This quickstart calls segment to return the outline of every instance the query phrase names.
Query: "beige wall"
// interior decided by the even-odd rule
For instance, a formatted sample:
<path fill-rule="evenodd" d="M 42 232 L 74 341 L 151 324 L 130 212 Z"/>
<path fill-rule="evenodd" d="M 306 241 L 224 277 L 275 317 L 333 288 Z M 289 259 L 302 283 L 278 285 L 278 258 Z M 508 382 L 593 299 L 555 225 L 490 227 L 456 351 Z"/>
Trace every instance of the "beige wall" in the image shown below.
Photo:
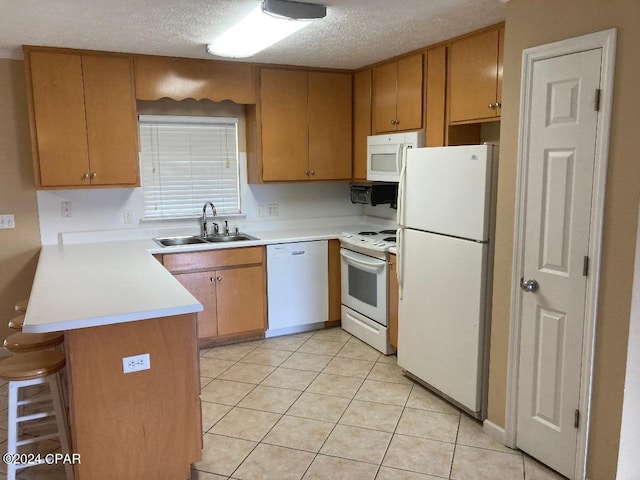
<path fill-rule="evenodd" d="M 33 279 L 40 245 L 40 235 L 30 147 L 30 139 L 25 87 L 23 61 L 0 59 L 0 214 L 15 214 L 16 229 L 0 230 L 0 338 L 4 338 L 8 334 L 7 321 L 15 315 L 14 306 L 16 301 L 28 297 Z"/>
<path fill-rule="evenodd" d="M 640 65 L 636 48 L 640 43 L 640 3 L 636 0 L 535 0 L 512 0 L 507 5 L 502 118 L 493 305 L 489 398 L 489 419 L 499 425 L 504 425 L 512 263 L 521 63 L 523 49 L 615 27 L 618 31 L 613 107 L 604 222 L 602 266 L 596 344 L 592 418 L 587 475 L 590 480 L 607 480 L 615 478 L 621 416 L 633 272 L 633 264 L 640 186 L 640 163 L 637 152 L 638 145 Z"/>

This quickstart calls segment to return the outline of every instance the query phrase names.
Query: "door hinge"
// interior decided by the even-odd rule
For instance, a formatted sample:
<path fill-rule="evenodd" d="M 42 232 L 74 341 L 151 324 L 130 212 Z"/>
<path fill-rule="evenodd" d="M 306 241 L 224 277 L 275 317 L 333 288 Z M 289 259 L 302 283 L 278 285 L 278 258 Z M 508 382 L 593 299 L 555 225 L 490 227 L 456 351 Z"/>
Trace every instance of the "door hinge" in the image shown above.
<path fill-rule="evenodd" d="M 588 256 L 584 256 L 583 265 L 583 276 L 588 276 L 589 268 L 589 258 Z"/>
<path fill-rule="evenodd" d="M 599 111 L 600 99 L 601 90 L 600 89 L 596 89 L 595 91 L 594 102 L 594 111 Z"/>
<path fill-rule="evenodd" d="M 580 413 L 578 409 L 575 410 L 574 423 L 574 428 L 579 428 Z"/>

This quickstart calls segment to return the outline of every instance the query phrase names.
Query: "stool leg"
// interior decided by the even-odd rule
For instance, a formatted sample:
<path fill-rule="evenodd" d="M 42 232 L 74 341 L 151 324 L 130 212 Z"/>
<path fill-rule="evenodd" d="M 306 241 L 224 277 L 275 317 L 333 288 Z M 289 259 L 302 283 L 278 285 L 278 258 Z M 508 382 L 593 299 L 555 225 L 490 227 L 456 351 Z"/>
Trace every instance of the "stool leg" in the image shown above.
<path fill-rule="evenodd" d="M 17 427 L 18 405 L 18 390 L 19 388 L 16 382 L 9 382 L 8 420 L 7 453 L 12 454 L 17 453 Z M 7 480 L 15 480 L 16 472 L 16 464 L 7 464 Z"/>
<path fill-rule="evenodd" d="M 71 454 L 69 442 L 69 432 L 65 404 L 63 403 L 64 393 L 61 381 L 60 373 L 59 372 L 53 375 L 50 375 L 48 379 L 52 394 L 57 425 L 60 438 L 61 448 L 63 454 Z M 65 463 L 65 468 L 67 480 L 74 480 L 73 467 L 70 462 Z"/>

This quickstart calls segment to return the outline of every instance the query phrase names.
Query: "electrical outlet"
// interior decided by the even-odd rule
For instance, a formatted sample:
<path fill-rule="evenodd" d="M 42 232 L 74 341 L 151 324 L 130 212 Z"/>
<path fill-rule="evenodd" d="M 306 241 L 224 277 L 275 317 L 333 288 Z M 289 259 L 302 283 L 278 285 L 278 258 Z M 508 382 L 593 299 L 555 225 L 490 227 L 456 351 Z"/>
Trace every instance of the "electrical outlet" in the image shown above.
<path fill-rule="evenodd" d="M 275 217 L 279 216 L 279 204 L 275 203 L 276 204 L 268 204 L 267 207 L 267 216 L 271 217 Z"/>
<path fill-rule="evenodd" d="M 256 207 L 256 217 L 263 217 L 264 215 L 264 205 L 262 204 L 258 204 Z"/>
<path fill-rule="evenodd" d="M 123 213 L 124 220 L 124 224 L 132 224 L 133 222 L 133 212 L 130 210 L 124 210 Z"/>
<path fill-rule="evenodd" d="M 69 201 L 64 201 L 66 202 L 61 202 L 61 216 L 67 218 L 72 217 L 72 203 Z"/>
<path fill-rule="evenodd" d="M 150 369 L 150 357 L 149 353 L 132 356 L 122 358 L 123 370 L 125 374 L 143 370 L 147 370 Z"/>
<path fill-rule="evenodd" d="M 0 229 L 11 229 L 15 228 L 15 218 L 13 214 L 6 214 L 4 215 L 0 215 Z"/>

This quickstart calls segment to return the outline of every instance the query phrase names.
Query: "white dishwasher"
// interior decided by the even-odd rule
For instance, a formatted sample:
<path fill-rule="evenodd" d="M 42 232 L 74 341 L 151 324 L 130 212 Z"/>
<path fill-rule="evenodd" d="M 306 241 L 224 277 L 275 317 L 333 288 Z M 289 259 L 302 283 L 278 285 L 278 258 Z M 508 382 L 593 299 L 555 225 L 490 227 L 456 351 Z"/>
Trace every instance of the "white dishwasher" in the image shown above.
<path fill-rule="evenodd" d="M 327 240 L 267 245 L 268 329 L 265 333 L 265 337 L 271 337 L 305 331 L 323 327 L 328 318 L 328 246 Z"/>

